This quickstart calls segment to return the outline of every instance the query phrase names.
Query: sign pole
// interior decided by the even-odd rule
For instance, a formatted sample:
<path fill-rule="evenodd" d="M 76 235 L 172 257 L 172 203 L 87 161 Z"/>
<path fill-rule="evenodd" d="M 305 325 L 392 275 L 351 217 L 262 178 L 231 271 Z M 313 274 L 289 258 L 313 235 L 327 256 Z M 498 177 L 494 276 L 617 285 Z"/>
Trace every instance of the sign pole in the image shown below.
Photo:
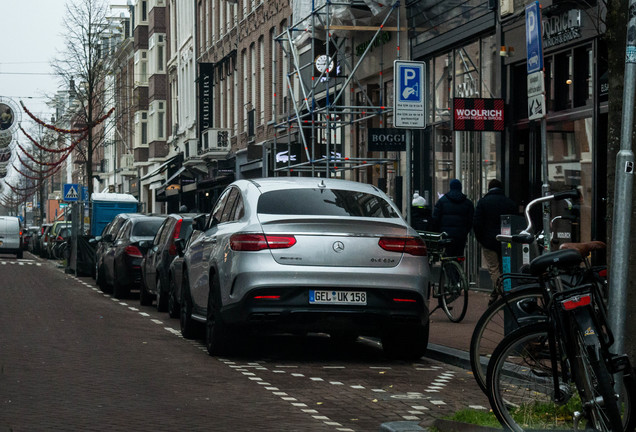
<path fill-rule="evenodd" d="M 394 128 L 406 128 L 406 189 L 407 193 L 405 214 L 407 223 L 411 225 L 412 181 L 412 160 L 413 138 L 412 129 L 422 129 L 426 127 L 426 103 L 425 99 L 426 73 L 425 62 L 394 60 L 394 101 L 393 116 Z"/>
<path fill-rule="evenodd" d="M 609 323 L 615 339 L 612 350 L 615 354 L 624 354 L 624 338 L 627 313 L 626 305 L 629 276 L 630 235 L 633 190 L 634 156 L 632 149 L 633 117 L 634 113 L 636 70 L 636 41 L 633 36 L 636 25 L 636 16 L 633 12 L 636 7 L 636 0 L 630 0 L 629 5 L 630 17 L 628 23 L 628 32 L 626 51 L 626 61 L 624 77 L 623 103 L 620 150 L 616 157 L 616 166 L 611 247 L 611 262 L 609 298 Z"/>
<path fill-rule="evenodd" d="M 547 110 L 545 100 L 543 51 L 542 46 L 542 31 L 541 27 L 542 21 L 541 7 L 538 0 L 527 5 L 525 10 L 527 67 L 528 81 L 528 120 L 541 120 L 540 126 L 542 177 L 542 193 L 544 197 L 550 194 L 547 149 L 547 123 L 546 118 Z M 543 205 L 543 217 L 544 249 L 549 252 L 551 239 L 550 226 L 550 204 L 546 201 Z"/>

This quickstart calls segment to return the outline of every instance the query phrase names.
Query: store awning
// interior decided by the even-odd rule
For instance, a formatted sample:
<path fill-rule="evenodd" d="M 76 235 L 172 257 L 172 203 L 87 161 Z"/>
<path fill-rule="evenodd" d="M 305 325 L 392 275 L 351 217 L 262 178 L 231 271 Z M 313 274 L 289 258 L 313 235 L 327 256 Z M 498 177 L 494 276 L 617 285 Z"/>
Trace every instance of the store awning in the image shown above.
<path fill-rule="evenodd" d="M 140 180 L 142 181 L 161 173 L 167 169 L 171 163 L 173 163 L 178 156 L 178 155 L 169 159 L 165 162 L 163 163 L 157 168 L 151 172 L 143 176 Z"/>

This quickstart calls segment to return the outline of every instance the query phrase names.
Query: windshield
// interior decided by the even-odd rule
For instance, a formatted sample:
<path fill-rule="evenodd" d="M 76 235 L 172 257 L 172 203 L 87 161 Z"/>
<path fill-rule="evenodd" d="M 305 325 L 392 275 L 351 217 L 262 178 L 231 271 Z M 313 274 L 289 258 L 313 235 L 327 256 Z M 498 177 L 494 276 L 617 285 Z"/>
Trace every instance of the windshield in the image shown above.
<path fill-rule="evenodd" d="M 396 211 L 386 200 L 379 196 L 357 191 L 313 188 L 309 189 L 278 190 L 264 193 L 259 198 L 257 212 L 263 214 L 309 215 L 330 216 L 366 217 L 383 218 L 395 218 L 399 217 Z"/>
<path fill-rule="evenodd" d="M 133 227 L 132 236 L 139 237 L 154 237 L 159 229 L 164 220 L 162 219 L 154 219 L 148 220 L 138 221 Z"/>

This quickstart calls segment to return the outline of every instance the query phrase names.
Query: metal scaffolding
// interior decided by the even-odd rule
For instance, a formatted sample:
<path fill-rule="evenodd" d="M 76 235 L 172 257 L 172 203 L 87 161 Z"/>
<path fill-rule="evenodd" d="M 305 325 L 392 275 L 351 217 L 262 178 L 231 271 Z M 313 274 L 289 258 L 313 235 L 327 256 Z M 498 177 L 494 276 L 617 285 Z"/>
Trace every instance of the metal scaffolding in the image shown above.
<path fill-rule="evenodd" d="M 274 55 L 274 71 L 278 71 L 281 62 L 283 82 L 277 82 L 277 73 L 273 73 L 273 111 L 279 113 L 280 103 L 286 111 L 286 118 L 275 124 L 276 132 L 273 144 L 274 163 L 273 170 L 279 175 L 288 175 L 292 172 L 309 172 L 313 175 L 321 174 L 330 177 L 345 171 L 381 164 L 394 164 L 398 159 L 355 157 L 347 156 L 347 140 L 349 145 L 354 124 L 393 112 L 392 107 L 386 106 L 384 97 L 380 91 L 380 104 L 374 105 L 357 75 L 362 64 L 369 60 L 372 48 L 378 44 L 383 31 L 397 31 L 397 47 L 395 59 L 399 59 L 400 35 L 400 1 L 385 6 L 373 1 L 347 1 L 311 0 L 311 9 L 308 14 L 297 18 L 294 13 L 295 22 L 275 38 L 283 53 L 281 60 Z M 353 31 L 374 31 L 372 38 L 356 62 L 350 40 Z M 373 13 L 374 25 L 359 25 L 360 21 L 351 17 L 352 8 L 357 11 L 365 6 Z M 381 88 L 385 88 L 381 64 L 377 68 Z M 365 104 L 354 105 L 357 91 Z M 301 156 L 291 153 L 300 146 Z M 388 25 L 397 21 L 397 28 Z M 283 164 L 276 166 L 282 160 Z"/>

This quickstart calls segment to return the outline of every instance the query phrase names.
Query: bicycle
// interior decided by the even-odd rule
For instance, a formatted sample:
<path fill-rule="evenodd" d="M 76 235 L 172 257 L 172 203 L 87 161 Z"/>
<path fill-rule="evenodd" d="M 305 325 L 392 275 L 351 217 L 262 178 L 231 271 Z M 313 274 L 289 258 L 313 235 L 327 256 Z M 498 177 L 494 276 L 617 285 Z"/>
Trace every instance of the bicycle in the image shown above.
<path fill-rule="evenodd" d="M 439 280 L 438 284 L 431 284 L 431 288 L 430 292 L 433 297 L 438 299 L 438 306 L 432 310 L 429 315 L 439 308 L 443 310 L 451 322 L 458 323 L 464 318 L 467 310 L 468 300 L 468 283 L 466 275 L 460 263 L 464 261 L 465 257 L 448 257 L 444 255 L 445 246 L 451 242 L 446 233 L 439 233 L 424 231 L 418 231 L 419 235 L 423 238 L 427 246 L 427 250 L 429 261 L 431 267 L 439 262 Z M 455 310 L 456 305 L 459 308 Z"/>
<path fill-rule="evenodd" d="M 469 351 L 471 368 L 475 379 L 482 391 L 487 392 L 486 375 L 489 360 L 494 350 L 506 334 L 523 325 L 533 323 L 538 320 L 545 319 L 546 301 L 538 278 L 524 272 L 517 273 L 505 273 L 500 276 L 495 288 L 499 295 L 488 307 L 477 322 L 470 341 Z M 529 244 L 538 255 L 541 250 L 542 233 L 532 234 L 534 230 L 531 221 L 530 213 L 535 206 L 547 201 L 557 201 L 578 198 L 578 191 L 573 190 L 556 193 L 552 195 L 535 199 L 526 206 L 525 215 L 529 225 L 522 231 L 513 237 L 514 242 Z M 504 285 L 511 285 L 514 281 L 518 286 L 512 287 L 507 291 L 503 289 Z"/>
<path fill-rule="evenodd" d="M 523 325 L 504 337 L 493 353 L 488 366 L 486 381 L 490 403 L 494 413 L 503 426 L 514 431 L 544 429 L 548 426 L 578 430 L 581 422 L 585 421 L 586 430 L 615 431 L 633 431 L 636 426 L 636 383 L 628 356 L 611 354 L 609 349 L 614 340 L 606 319 L 606 306 L 602 297 L 602 289 L 591 273 L 592 269 L 585 258 L 596 244 L 590 242 L 539 256 L 530 262 L 529 273 L 539 281 L 546 307 L 544 317 L 532 324 Z M 563 284 L 562 277 L 564 273 L 582 277 L 570 287 Z M 504 241 L 513 241 L 514 236 L 501 236 L 497 238 Z M 620 393 L 616 393 L 615 387 L 620 388 Z"/>

